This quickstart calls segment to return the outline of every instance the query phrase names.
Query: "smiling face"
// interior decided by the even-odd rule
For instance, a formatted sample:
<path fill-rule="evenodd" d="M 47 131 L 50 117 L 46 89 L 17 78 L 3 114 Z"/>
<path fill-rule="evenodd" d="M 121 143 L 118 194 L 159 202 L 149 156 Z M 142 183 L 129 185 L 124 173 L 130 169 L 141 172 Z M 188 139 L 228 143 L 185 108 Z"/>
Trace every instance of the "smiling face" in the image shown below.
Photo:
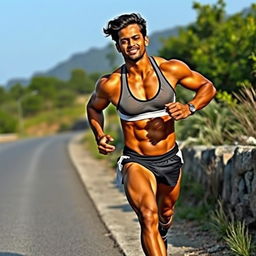
<path fill-rule="evenodd" d="M 118 32 L 119 39 L 117 44 L 116 45 L 118 51 L 122 53 L 123 57 L 128 61 L 136 62 L 141 59 L 144 55 L 146 51 L 146 46 L 148 46 L 149 41 L 147 36 L 144 37 L 141 32 L 141 30 L 138 24 L 131 24 L 126 27 L 122 29 Z"/>

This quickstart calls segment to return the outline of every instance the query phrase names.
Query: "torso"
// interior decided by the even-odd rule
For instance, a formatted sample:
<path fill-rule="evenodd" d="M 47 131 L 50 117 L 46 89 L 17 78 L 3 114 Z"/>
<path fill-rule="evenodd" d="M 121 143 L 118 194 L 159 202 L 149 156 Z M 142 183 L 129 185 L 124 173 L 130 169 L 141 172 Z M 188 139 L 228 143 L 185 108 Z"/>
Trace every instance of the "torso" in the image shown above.
<path fill-rule="evenodd" d="M 160 155 L 167 152 L 174 147 L 175 143 L 174 120 L 169 116 L 165 116 L 134 121 L 126 121 L 121 119 L 121 122 L 124 136 L 125 144 L 128 147 L 142 155 Z M 140 76 L 134 77 L 129 74 L 127 78 L 130 91 L 135 98 L 146 102 L 157 95 L 159 87 L 159 80 L 153 68 L 142 81 Z M 163 74 L 169 83 L 175 88 L 177 81 L 171 75 L 165 73 L 161 66 L 165 64 L 167 61 L 161 58 L 155 58 L 156 61 Z M 118 105 L 121 93 L 121 79 L 118 80 L 115 78 L 115 80 L 120 82 L 115 82 L 116 86 L 115 93 L 111 94 L 110 100 L 114 105 Z M 115 72 L 115 76 L 120 75 L 118 76 L 121 78 L 121 68 Z"/>

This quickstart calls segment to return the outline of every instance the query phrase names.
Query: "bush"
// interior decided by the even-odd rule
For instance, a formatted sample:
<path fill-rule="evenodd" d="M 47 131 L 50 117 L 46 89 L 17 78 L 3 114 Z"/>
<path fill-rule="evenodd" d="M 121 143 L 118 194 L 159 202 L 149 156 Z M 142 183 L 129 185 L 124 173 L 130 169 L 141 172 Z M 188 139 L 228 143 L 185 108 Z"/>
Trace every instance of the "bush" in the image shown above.
<path fill-rule="evenodd" d="M 0 133 L 12 133 L 16 132 L 17 128 L 17 123 L 18 125 L 17 119 L 12 116 L 6 112 L 0 111 Z"/>

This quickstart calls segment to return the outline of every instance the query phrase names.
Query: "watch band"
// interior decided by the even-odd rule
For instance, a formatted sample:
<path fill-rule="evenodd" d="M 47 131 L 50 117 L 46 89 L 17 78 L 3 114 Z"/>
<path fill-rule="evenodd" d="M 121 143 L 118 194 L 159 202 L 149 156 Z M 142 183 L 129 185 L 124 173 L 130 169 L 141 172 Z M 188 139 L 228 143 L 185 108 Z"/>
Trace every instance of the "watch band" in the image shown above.
<path fill-rule="evenodd" d="M 196 111 L 196 109 L 194 105 L 190 103 L 186 104 L 189 106 L 189 110 L 190 110 L 192 116 Z"/>

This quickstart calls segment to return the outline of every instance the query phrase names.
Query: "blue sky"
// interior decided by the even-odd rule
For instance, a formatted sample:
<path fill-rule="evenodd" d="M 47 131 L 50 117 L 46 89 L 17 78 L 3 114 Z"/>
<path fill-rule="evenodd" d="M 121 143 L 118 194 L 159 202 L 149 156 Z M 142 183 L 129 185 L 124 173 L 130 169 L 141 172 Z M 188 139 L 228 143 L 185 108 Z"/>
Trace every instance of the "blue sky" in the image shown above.
<path fill-rule="evenodd" d="M 140 0 L 134 0 L 124 1 L 116 0 L 102 1 L 96 0 L 92 1 L 80 0 L 0 0 L 0 40 L 1 44 L 0 51 L 0 84 L 5 84 L 9 79 L 16 78 L 28 78 L 35 72 L 48 70 L 58 63 L 67 59 L 74 53 L 84 52 L 92 47 L 101 47 L 106 45 L 110 41 L 102 34 L 102 29 L 106 24 L 108 20 L 119 15 L 119 14 L 132 12 L 141 13 L 147 21 L 149 33 L 172 27 L 176 25 L 185 25 L 195 20 L 196 14 L 192 7 L 193 1 L 187 0 L 178 1 L 170 0 L 160 0 L 156 1 Z M 249 6 L 256 1 L 246 0 L 237 1 L 235 0 L 226 0 L 226 9 L 228 14 L 232 14 L 239 11 L 244 8 Z M 208 4 L 216 3 L 217 0 L 197 0 L 201 3 Z"/>

